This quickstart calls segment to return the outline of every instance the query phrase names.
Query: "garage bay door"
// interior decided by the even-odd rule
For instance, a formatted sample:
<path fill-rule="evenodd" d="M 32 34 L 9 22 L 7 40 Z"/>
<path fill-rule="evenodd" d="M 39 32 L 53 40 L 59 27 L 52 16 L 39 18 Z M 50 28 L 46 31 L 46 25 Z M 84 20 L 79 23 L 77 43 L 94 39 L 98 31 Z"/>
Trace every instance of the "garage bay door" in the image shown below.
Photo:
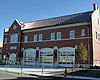
<path fill-rule="evenodd" d="M 62 67 L 74 67 L 75 59 L 75 48 L 67 47 L 63 47 L 65 48 L 60 48 L 58 52 L 58 65 Z"/>
<path fill-rule="evenodd" d="M 40 65 L 42 65 L 42 64 L 46 66 L 53 66 L 53 49 L 51 48 L 44 48 L 40 50 Z"/>
<path fill-rule="evenodd" d="M 24 61 L 23 59 L 24 63 L 24 64 L 29 65 L 35 65 L 36 54 L 36 50 L 34 49 L 26 49 L 24 52 L 23 57 Z"/>

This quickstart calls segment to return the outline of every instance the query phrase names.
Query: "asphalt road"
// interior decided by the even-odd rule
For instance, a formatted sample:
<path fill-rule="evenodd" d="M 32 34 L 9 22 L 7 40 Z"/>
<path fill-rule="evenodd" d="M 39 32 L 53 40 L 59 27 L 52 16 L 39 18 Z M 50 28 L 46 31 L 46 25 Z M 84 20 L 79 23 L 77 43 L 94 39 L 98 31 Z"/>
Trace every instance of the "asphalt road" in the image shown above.
<path fill-rule="evenodd" d="M 79 80 L 77 79 L 72 79 L 60 78 L 46 77 L 41 77 L 41 78 L 33 76 L 28 75 L 20 74 L 13 73 L 0 71 L 0 80 Z"/>

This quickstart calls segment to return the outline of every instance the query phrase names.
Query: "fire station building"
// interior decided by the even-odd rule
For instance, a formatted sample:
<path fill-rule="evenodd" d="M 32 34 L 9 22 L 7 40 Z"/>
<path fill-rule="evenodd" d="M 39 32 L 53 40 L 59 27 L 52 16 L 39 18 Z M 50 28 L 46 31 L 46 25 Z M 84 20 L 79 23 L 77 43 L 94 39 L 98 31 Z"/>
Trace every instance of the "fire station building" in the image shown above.
<path fill-rule="evenodd" d="M 78 63 L 82 64 L 78 59 L 77 55 L 80 43 L 82 43 L 85 45 L 88 52 L 88 58 L 86 63 L 84 63 L 84 65 L 86 64 L 95 65 L 99 65 L 100 51 L 100 24 L 99 9 L 95 3 L 93 6 L 94 10 L 80 13 L 68 15 L 63 16 L 59 17 L 52 18 L 41 20 L 30 22 L 25 23 L 21 22 L 16 19 L 9 28 L 7 31 L 5 28 L 4 32 L 3 51 L 3 59 L 6 57 L 8 57 L 9 64 L 18 64 L 22 61 L 24 65 L 26 65 L 41 66 L 43 62 L 45 66 L 58 67 L 73 67 Z"/>

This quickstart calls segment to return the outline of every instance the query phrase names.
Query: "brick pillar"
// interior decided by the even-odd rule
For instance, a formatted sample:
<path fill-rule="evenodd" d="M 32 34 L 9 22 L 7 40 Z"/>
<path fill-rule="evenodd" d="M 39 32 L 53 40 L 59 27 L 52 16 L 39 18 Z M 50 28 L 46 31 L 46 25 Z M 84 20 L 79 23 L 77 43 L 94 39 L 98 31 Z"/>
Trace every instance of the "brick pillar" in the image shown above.
<path fill-rule="evenodd" d="M 24 59 L 23 60 L 24 48 L 21 48 L 21 52 L 19 52 L 17 53 L 19 55 L 19 63 L 18 64 L 24 64 Z M 18 58 L 16 57 L 16 58 Z M 17 60 L 17 59 L 16 60 Z"/>
<path fill-rule="evenodd" d="M 39 64 L 39 47 L 37 47 L 36 50 L 36 54 L 35 65 L 38 66 Z"/>
<path fill-rule="evenodd" d="M 75 45 L 75 67 L 78 67 L 78 54 L 77 45 Z"/>
<path fill-rule="evenodd" d="M 53 63 L 54 67 L 55 67 L 59 66 L 57 65 L 58 63 L 58 49 L 55 45 L 54 50 L 53 55 L 54 53 L 53 58 Z"/>

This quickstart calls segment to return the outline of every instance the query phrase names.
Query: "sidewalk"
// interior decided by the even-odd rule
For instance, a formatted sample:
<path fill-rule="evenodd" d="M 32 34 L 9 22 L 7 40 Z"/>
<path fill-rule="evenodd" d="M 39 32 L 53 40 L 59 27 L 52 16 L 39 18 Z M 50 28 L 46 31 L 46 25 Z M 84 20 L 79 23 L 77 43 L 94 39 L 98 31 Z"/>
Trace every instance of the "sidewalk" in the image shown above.
<path fill-rule="evenodd" d="M 13 65 L 7 66 L 9 65 L 4 66 L 6 65 L 0 65 L 0 70 L 9 72 L 20 73 L 31 75 L 45 76 L 56 77 L 63 77 L 64 79 L 64 75 L 48 74 L 48 73 L 52 72 L 61 71 L 65 70 L 65 68 L 57 68 L 51 67 L 47 67 L 43 69 L 41 67 L 27 66 Z M 70 78 L 83 79 L 97 80 L 100 80 L 100 78 L 84 77 L 82 76 L 73 76 L 67 75 L 66 78 Z M 42 73 L 42 71 L 43 71 L 43 72 Z"/>
<path fill-rule="evenodd" d="M 44 67 L 44 69 L 42 69 L 42 67 L 26 66 L 14 65 L 7 66 L 9 65 L 4 66 L 6 65 L 0 65 L 0 70 L 4 71 L 13 72 L 20 73 L 29 74 L 42 75 L 42 70 L 43 72 L 43 74 L 50 73 L 51 72 L 62 71 L 66 68 L 60 68 L 48 67 Z"/>

